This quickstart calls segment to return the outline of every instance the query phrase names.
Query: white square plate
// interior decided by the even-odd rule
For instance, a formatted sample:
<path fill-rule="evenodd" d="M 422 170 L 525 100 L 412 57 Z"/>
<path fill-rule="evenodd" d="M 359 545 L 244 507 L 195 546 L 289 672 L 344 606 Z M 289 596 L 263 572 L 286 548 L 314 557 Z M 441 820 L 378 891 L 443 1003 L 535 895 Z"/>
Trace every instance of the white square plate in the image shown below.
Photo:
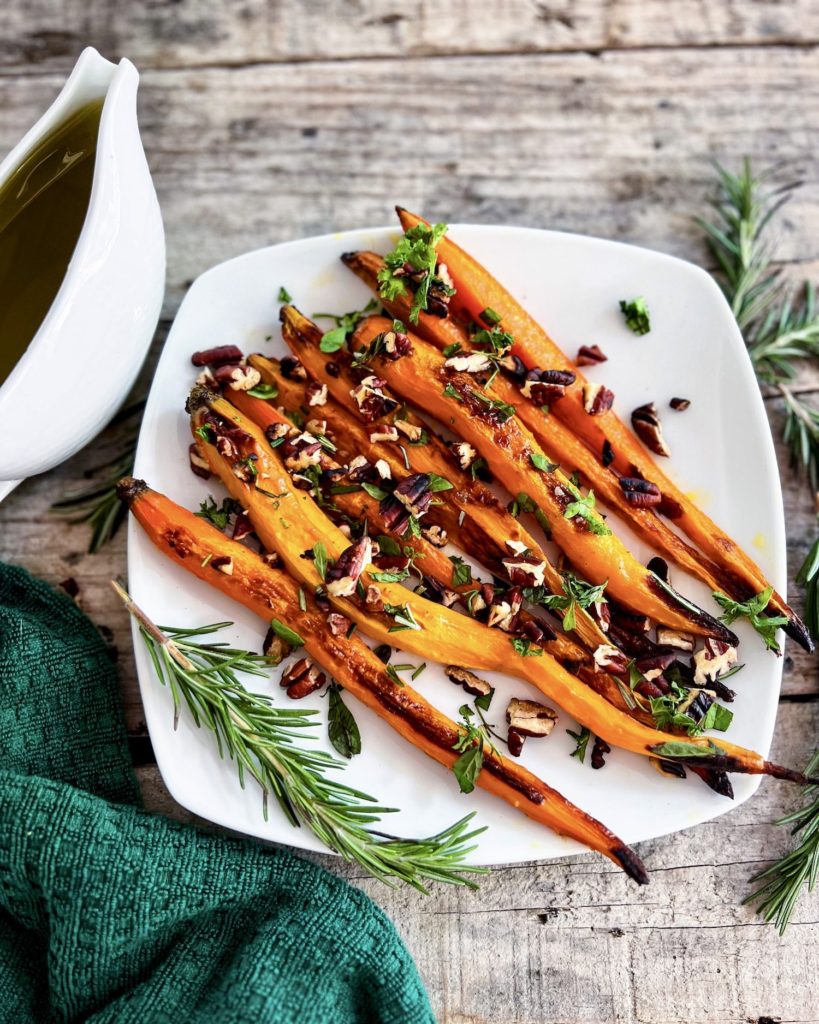
<path fill-rule="evenodd" d="M 599 343 L 610 359 L 589 374 L 615 390 L 615 409 L 625 419 L 638 404 L 657 402 L 671 449 L 670 472 L 737 541 L 753 554 L 770 580 L 785 593 L 785 539 L 779 479 L 766 414 L 741 337 L 719 289 L 705 272 L 678 259 L 610 241 L 513 227 L 451 226 L 450 233 L 504 282 L 572 357 L 580 344 Z M 362 308 L 371 295 L 339 261 L 339 254 L 354 249 L 390 250 L 398 232 L 382 227 L 303 240 L 255 251 L 212 268 L 194 283 L 181 306 L 158 367 L 144 417 L 134 474 L 193 511 L 210 492 L 221 500 L 220 483 L 198 479 L 187 468 L 188 424 L 183 405 L 194 375 L 189 359 L 193 351 L 234 342 L 247 353 L 286 354 L 278 326 L 277 291 L 284 285 L 304 314 Z M 369 710 L 346 696 L 362 730 L 363 750 L 344 770 L 344 781 L 401 810 L 384 826 L 397 835 L 414 836 L 433 834 L 472 809 L 487 828 L 474 863 L 499 864 L 562 856 L 582 848 L 535 824 L 486 793 L 460 794 L 454 777 L 410 746 Z M 577 724 L 564 713 L 549 740 L 527 742 L 521 761 L 629 843 L 679 830 L 724 813 L 755 793 L 759 777 L 734 776 L 735 801 L 716 795 L 694 776 L 683 782 L 662 778 L 644 758 L 614 750 L 601 772 L 569 756 L 575 744 L 565 731 Z M 202 817 L 240 832 L 307 849 L 323 848 L 306 829 L 293 829 L 274 805 L 265 824 L 259 791 L 252 781 L 242 791 L 233 765 L 219 760 L 211 734 L 194 726 L 185 711 L 174 734 L 171 695 L 157 682 L 141 640 L 135 635 L 136 659 L 146 718 L 161 774 L 175 800 Z M 132 596 L 155 621 L 183 627 L 234 619 L 224 639 L 258 651 L 266 625 L 163 558 L 132 520 L 129 527 L 129 580 Z M 745 623 L 738 623 L 744 670 L 736 679 L 735 719 L 728 736 L 767 755 L 775 721 L 782 666 Z M 415 684 L 435 705 L 455 718 L 465 695 L 431 664 Z M 625 327 L 617 302 L 645 295 L 651 312 L 651 333 L 638 338 Z M 522 682 L 498 675 L 490 680 L 498 687 L 488 719 L 503 728 L 506 703 L 512 695 L 538 697 Z M 705 588 L 672 568 L 675 585 L 707 608 L 715 608 Z M 319 741 L 326 749 L 326 701 L 316 694 L 301 705 L 320 709 Z M 644 561 L 652 554 L 611 516 L 612 526 Z M 274 669 L 269 680 L 250 679 L 248 683 L 286 701 Z M 691 399 L 691 409 L 682 415 L 667 408 L 674 395 Z"/>

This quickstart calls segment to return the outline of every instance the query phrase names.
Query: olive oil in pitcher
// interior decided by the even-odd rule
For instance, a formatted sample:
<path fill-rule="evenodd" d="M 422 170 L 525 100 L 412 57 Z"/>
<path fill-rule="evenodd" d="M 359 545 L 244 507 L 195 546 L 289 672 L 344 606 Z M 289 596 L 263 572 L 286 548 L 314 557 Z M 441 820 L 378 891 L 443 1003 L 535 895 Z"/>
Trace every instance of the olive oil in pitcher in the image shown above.
<path fill-rule="evenodd" d="M 33 148 L 0 189 L 0 387 L 10 374 L 36 334 L 55 298 L 68 268 L 87 213 L 91 191 L 102 101 L 84 105 Z"/>

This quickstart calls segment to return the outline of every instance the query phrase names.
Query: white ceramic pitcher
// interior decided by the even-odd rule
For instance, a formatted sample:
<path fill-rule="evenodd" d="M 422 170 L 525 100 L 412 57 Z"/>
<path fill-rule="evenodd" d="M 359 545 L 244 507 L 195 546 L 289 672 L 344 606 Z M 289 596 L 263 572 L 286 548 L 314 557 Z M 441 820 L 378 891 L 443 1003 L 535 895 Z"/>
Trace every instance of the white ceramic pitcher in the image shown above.
<path fill-rule="evenodd" d="M 68 268 L 53 303 L 32 341 L 0 389 L 0 501 L 23 479 L 54 467 L 80 449 L 110 420 L 131 387 L 146 354 L 158 320 L 164 291 L 165 249 L 161 215 L 139 135 L 136 113 L 138 72 L 128 60 L 113 64 L 89 47 L 81 55 L 58 98 L 0 165 L 0 187 L 38 143 L 80 108 L 92 101 L 103 99 L 89 207 Z"/>

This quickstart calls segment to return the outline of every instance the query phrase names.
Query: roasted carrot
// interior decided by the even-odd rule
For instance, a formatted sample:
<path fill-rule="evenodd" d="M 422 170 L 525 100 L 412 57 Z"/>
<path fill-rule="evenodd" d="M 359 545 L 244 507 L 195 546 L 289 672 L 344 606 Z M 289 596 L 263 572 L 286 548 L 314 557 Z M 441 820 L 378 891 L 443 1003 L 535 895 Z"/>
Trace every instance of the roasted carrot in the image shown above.
<path fill-rule="evenodd" d="M 491 491 L 457 466 L 445 445 L 428 423 L 412 412 L 400 409 L 401 419 L 424 431 L 428 443 L 407 448 L 414 472 L 435 473 L 447 477 L 453 484 L 453 489 L 442 494 L 443 500 L 464 515 L 459 530 L 477 545 L 484 544 L 488 555 L 498 563 L 507 556 L 513 545 L 523 545 L 542 559 L 545 582 L 554 593 L 562 593 L 563 580 L 535 540 L 499 503 Z M 326 372 L 327 359 L 319 349 L 322 332 L 293 306 L 283 306 L 280 313 L 283 338 L 305 366 L 309 374 L 327 385 L 329 392 L 340 405 L 357 417 L 359 408 L 351 393 L 358 384 L 351 375 L 349 365 L 337 354 L 332 358 L 339 372 L 335 376 Z M 578 608 L 576 616 L 576 630 L 580 638 L 592 649 L 607 639 L 587 611 Z M 397 415 L 386 422 L 395 422 Z M 501 564 L 499 574 L 505 573 Z"/>
<path fill-rule="evenodd" d="M 328 628 L 326 618 L 309 595 L 300 606 L 298 583 L 283 571 L 268 566 L 246 546 L 231 540 L 198 517 L 151 489 L 142 481 L 127 478 L 120 483 L 119 493 L 154 545 L 172 561 L 251 610 L 267 623 L 272 617 L 287 623 L 303 640 L 305 651 L 347 690 L 392 726 L 399 734 L 445 768 L 450 768 L 458 756 L 454 748 L 465 731 L 433 706 L 408 684 L 398 685 L 390 678 L 379 658 L 357 637 L 335 636 Z M 610 858 L 642 885 L 649 880 L 640 858 L 607 829 L 521 765 L 487 748 L 476 785 L 508 802 L 535 821 Z"/>
<path fill-rule="evenodd" d="M 712 562 L 688 544 L 665 523 L 651 507 L 638 507 L 629 501 L 619 483 L 619 474 L 601 463 L 600 453 L 593 454 L 561 420 L 552 415 L 545 416 L 539 406 L 523 394 L 520 388 L 502 374 L 496 377 L 488 391 L 495 397 L 515 407 L 516 414 L 542 446 L 551 452 L 567 472 L 577 471 L 586 482 L 595 489 L 596 496 L 627 523 L 654 549 L 713 589 L 737 594 L 737 581 L 734 575 Z M 463 352 L 474 351 L 467 333 L 452 317 L 441 318 L 421 311 L 415 332 L 441 350 L 457 343 Z M 341 259 L 356 275 L 378 293 L 377 274 L 384 265 L 382 257 L 372 252 L 345 253 Z M 412 294 L 406 291 L 391 300 L 381 299 L 383 305 L 393 316 L 408 322 L 412 299 Z"/>
<path fill-rule="evenodd" d="M 383 612 L 370 612 L 362 598 L 327 594 L 334 607 L 374 639 L 436 662 L 487 671 L 504 671 L 535 685 L 596 735 L 613 745 L 647 756 L 734 771 L 805 781 L 802 775 L 766 761 L 761 755 L 722 740 L 701 736 L 684 739 L 645 726 L 621 712 L 563 668 L 543 649 L 521 651 L 507 634 L 427 600 L 396 583 L 378 583 Z M 188 401 L 192 432 L 208 464 L 247 512 L 258 536 L 266 549 L 278 552 L 288 571 L 306 587 L 314 589 L 325 583 L 312 555 L 320 542 L 333 562 L 350 546 L 347 538 L 331 523 L 307 492 L 294 487 L 285 467 L 258 427 L 228 402 L 204 388 L 195 387 Z M 366 590 L 370 578 L 368 565 L 358 580 Z M 402 629 L 396 630 L 398 612 L 389 609 L 399 609 Z"/>
<path fill-rule="evenodd" d="M 588 382 L 547 333 L 487 270 L 446 236 L 437 245 L 441 261 L 445 262 L 456 289 L 452 308 L 477 322 L 483 310 L 490 307 L 500 315 L 504 327 L 514 338 L 514 352 L 528 368 L 571 370 L 576 379 L 561 400 L 554 405 L 554 415 L 568 425 L 594 454 L 599 455 L 605 442 L 610 443 L 615 470 L 625 477 L 641 476 L 657 485 L 665 500 L 666 507 L 673 510 L 672 521 L 715 563 L 736 581 L 732 589 L 736 599 L 744 600 L 767 589 L 769 585 L 762 572 L 749 556 L 666 475 L 612 409 L 591 416 L 585 410 L 583 392 Z M 774 592 L 769 603 L 770 612 L 788 617 L 786 632 L 809 652 L 814 645 L 804 624 L 778 593 Z M 399 207 L 397 211 L 404 230 L 424 222 L 422 218 Z"/>
<path fill-rule="evenodd" d="M 527 428 L 508 410 L 497 413 L 493 397 L 475 384 L 471 375 L 452 370 L 443 356 L 432 345 L 411 334 L 412 353 L 395 362 L 376 359 L 374 365 L 396 395 L 423 408 L 450 425 L 482 454 L 496 478 L 512 493 L 527 492 L 548 518 L 554 541 L 588 581 L 598 584 L 608 579 L 608 590 L 620 603 L 674 629 L 718 638 L 735 646 L 736 636 L 717 620 L 671 590 L 632 556 L 620 539 L 606 528 L 598 514 L 589 510 L 584 517 L 565 513 L 582 507 L 581 493 L 560 469 L 549 451 L 544 451 Z M 390 322 L 381 317 L 369 317 L 357 326 L 354 341 L 359 348 L 367 348 L 377 336 L 390 328 Z M 544 473 L 538 466 L 552 467 Z"/>

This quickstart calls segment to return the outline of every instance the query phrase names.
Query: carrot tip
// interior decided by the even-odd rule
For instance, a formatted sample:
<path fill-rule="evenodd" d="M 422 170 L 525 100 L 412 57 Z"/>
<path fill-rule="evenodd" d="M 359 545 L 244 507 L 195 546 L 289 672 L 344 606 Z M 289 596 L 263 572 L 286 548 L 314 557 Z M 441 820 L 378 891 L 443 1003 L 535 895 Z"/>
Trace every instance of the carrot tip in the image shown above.
<path fill-rule="evenodd" d="M 130 506 L 137 497 L 148 489 L 147 483 L 143 480 L 128 476 L 120 479 L 116 486 L 116 492 L 119 500 Z"/>
<path fill-rule="evenodd" d="M 627 875 L 640 885 L 646 885 L 649 881 L 648 873 L 642 861 L 633 850 L 626 846 L 622 846 L 612 849 L 611 854 L 621 866 Z"/>

